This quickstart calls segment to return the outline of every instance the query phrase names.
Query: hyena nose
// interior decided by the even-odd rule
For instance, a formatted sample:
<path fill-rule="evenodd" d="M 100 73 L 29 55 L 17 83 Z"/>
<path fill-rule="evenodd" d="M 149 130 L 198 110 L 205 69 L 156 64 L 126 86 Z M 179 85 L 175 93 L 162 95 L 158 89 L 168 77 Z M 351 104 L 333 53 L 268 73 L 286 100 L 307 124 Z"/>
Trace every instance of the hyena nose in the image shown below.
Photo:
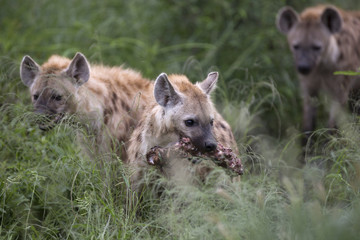
<path fill-rule="evenodd" d="M 212 142 L 205 142 L 205 150 L 208 152 L 214 151 L 216 149 L 217 145 L 216 143 Z"/>
<path fill-rule="evenodd" d="M 35 113 L 39 114 L 46 115 L 50 112 L 49 111 L 47 108 L 43 107 L 39 107 L 35 109 Z"/>
<path fill-rule="evenodd" d="M 311 71 L 312 70 L 310 66 L 306 65 L 299 65 L 298 68 L 299 73 L 303 74 L 304 75 L 308 75 Z"/>

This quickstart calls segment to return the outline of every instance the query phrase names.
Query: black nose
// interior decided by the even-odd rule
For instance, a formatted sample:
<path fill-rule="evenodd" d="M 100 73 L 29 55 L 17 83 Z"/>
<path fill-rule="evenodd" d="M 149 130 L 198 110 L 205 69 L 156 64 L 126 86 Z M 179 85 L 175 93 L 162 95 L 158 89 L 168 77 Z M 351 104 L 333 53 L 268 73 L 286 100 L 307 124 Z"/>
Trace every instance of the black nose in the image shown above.
<path fill-rule="evenodd" d="M 205 142 L 205 150 L 208 152 L 214 151 L 217 147 L 217 144 L 212 142 Z"/>
<path fill-rule="evenodd" d="M 312 70 L 310 66 L 306 65 L 299 65 L 298 68 L 299 73 L 303 74 L 304 75 L 308 75 L 311 71 Z"/>

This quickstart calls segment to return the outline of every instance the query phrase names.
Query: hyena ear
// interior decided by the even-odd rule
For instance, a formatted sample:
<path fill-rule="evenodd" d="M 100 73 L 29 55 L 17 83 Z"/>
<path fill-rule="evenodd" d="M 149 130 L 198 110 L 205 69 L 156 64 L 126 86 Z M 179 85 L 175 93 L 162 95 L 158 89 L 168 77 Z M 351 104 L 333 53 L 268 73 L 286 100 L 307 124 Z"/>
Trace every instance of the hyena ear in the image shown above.
<path fill-rule="evenodd" d="M 20 76 L 23 83 L 28 87 L 30 87 L 34 81 L 34 80 L 36 76 L 39 72 L 40 70 L 40 66 L 29 56 L 24 56 L 21 63 L 20 68 Z"/>
<path fill-rule="evenodd" d="M 154 95 L 157 102 L 157 103 L 163 107 L 172 107 L 181 102 L 181 98 L 180 96 L 173 87 L 168 78 L 166 74 L 167 73 L 161 73 L 157 78 L 155 82 L 154 91 Z"/>
<path fill-rule="evenodd" d="M 335 33 L 340 31 L 342 27 L 342 18 L 339 13 L 336 9 L 329 7 L 325 9 L 321 17 L 321 21 L 328 29 L 331 33 Z"/>
<path fill-rule="evenodd" d="M 71 77 L 75 79 L 76 81 L 77 86 L 81 86 L 83 84 L 87 82 L 90 76 L 90 67 L 88 62 L 86 58 L 83 54 L 78 52 L 74 57 L 71 62 L 69 66 L 66 70 L 66 73 Z"/>
<path fill-rule="evenodd" d="M 297 12 L 292 8 L 288 6 L 281 8 L 278 12 L 276 19 L 276 23 L 278 30 L 284 34 L 288 34 L 291 29 L 299 20 L 299 16 Z"/>
<path fill-rule="evenodd" d="M 201 89 L 208 95 L 215 89 L 219 74 L 217 73 L 219 72 L 210 72 L 205 80 L 198 84 Z"/>

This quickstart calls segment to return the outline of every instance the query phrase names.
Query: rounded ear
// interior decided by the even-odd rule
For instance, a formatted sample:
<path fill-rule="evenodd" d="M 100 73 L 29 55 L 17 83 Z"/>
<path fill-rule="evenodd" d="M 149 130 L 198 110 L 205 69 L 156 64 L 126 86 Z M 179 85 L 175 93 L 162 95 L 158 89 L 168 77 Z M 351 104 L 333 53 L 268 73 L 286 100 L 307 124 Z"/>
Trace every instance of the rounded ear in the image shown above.
<path fill-rule="evenodd" d="M 28 87 L 30 87 L 34 81 L 36 76 L 39 72 L 40 71 L 40 67 L 31 57 L 26 55 L 26 56 L 23 57 L 20 67 L 20 76 L 23 83 Z"/>
<path fill-rule="evenodd" d="M 219 75 L 218 72 L 210 72 L 205 80 L 198 84 L 201 89 L 208 95 L 216 88 L 216 85 L 218 78 Z"/>
<path fill-rule="evenodd" d="M 341 16 L 339 12 L 335 8 L 329 7 L 325 9 L 321 17 L 321 21 L 328 29 L 331 33 L 335 33 L 340 31 L 342 27 L 342 23 L 343 21 Z"/>
<path fill-rule="evenodd" d="M 90 66 L 86 58 L 82 53 L 78 52 L 74 57 L 71 62 L 69 66 L 66 70 L 67 75 L 75 79 L 76 81 L 77 86 L 81 86 L 83 84 L 87 82 L 90 76 Z"/>
<path fill-rule="evenodd" d="M 158 104 L 163 107 L 172 107 L 174 106 L 181 101 L 181 97 L 180 96 L 173 87 L 168 78 L 166 74 L 167 73 L 161 73 L 157 78 L 154 85 L 154 96 Z"/>
<path fill-rule="evenodd" d="M 278 12 L 276 19 L 276 23 L 278 30 L 284 34 L 288 34 L 289 32 L 296 23 L 299 22 L 299 16 L 297 12 L 292 8 L 288 6 L 281 8 Z"/>

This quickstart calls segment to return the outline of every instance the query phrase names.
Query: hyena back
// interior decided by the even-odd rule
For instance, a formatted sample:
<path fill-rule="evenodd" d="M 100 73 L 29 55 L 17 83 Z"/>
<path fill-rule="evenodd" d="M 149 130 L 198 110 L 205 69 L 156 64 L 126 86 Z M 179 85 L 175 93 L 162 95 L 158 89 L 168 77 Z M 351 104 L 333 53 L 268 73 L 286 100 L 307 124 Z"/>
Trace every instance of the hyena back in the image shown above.
<path fill-rule="evenodd" d="M 333 128 L 336 126 L 336 119 L 341 111 L 347 103 L 352 94 L 357 92 L 360 87 L 360 79 L 357 77 L 338 75 L 333 74 L 337 71 L 356 71 L 360 66 L 360 12 L 350 11 L 345 11 L 334 6 L 330 5 L 321 5 L 305 9 L 300 15 L 290 7 L 285 7 L 279 10 L 277 17 L 277 26 L 280 31 L 287 35 L 288 42 L 293 55 L 299 78 L 303 101 L 303 131 L 309 133 L 315 129 L 316 107 L 312 98 L 317 97 L 320 90 L 331 96 L 331 104 L 329 108 L 329 112 L 328 127 Z"/>
<path fill-rule="evenodd" d="M 133 168 L 135 172 L 132 178 L 136 190 L 139 190 L 137 185 L 148 165 L 145 158 L 146 153 L 154 146 L 165 147 L 170 146 L 179 141 L 180 137 L 186 137 L 190 138 L 192 143 L 202 152 L 211 151 L 215 150 L 219 142 L 226 147 L 230 147 L 238 154 L 237 145 L 229 125 L 215 109 L 209 95 L 215 87 L 218 77 L 218 72 L 211 72 L 205 80 L 200 83 L 192 84 L 184 75 L 171 75 L 161 74 L 156 80 L 154 87 L 154 98 L 147 105 L 142 118 L 132 134 L 128 151 L 130 164 Z"/>
<path fill-rule="evenodd" d="M 43 130 L 48 130 L 61 121 L 65 114 L 77 114 L 81 119 L 88 120 L 98 139 L 102 139 L 106 134 L 112 138 L 122 142 L 129 140 L 131 130 L 136 123 L 142 109 L 141 102 L 146 100 L 146 96 L 140 93 L 147 92 L 151 85 L 150 81 L 143 78 L 140 73 L 130 69 L 124 69 L 121 67 L 107 67 L 99 65 L 90 65 L 83 54 L 77 53 L 72 60 L 55 55 L 52 56 L 41 66 L 28 56 L 24 57 L 21 64 L 20 71 L 21 78 L 24 84 L 29 87 L 35 112 L 46 115 L 50 121 L 39 123 L 39 127 Z M 98 144 L 110 144 L 107 142 L 98 142 Z"/>

